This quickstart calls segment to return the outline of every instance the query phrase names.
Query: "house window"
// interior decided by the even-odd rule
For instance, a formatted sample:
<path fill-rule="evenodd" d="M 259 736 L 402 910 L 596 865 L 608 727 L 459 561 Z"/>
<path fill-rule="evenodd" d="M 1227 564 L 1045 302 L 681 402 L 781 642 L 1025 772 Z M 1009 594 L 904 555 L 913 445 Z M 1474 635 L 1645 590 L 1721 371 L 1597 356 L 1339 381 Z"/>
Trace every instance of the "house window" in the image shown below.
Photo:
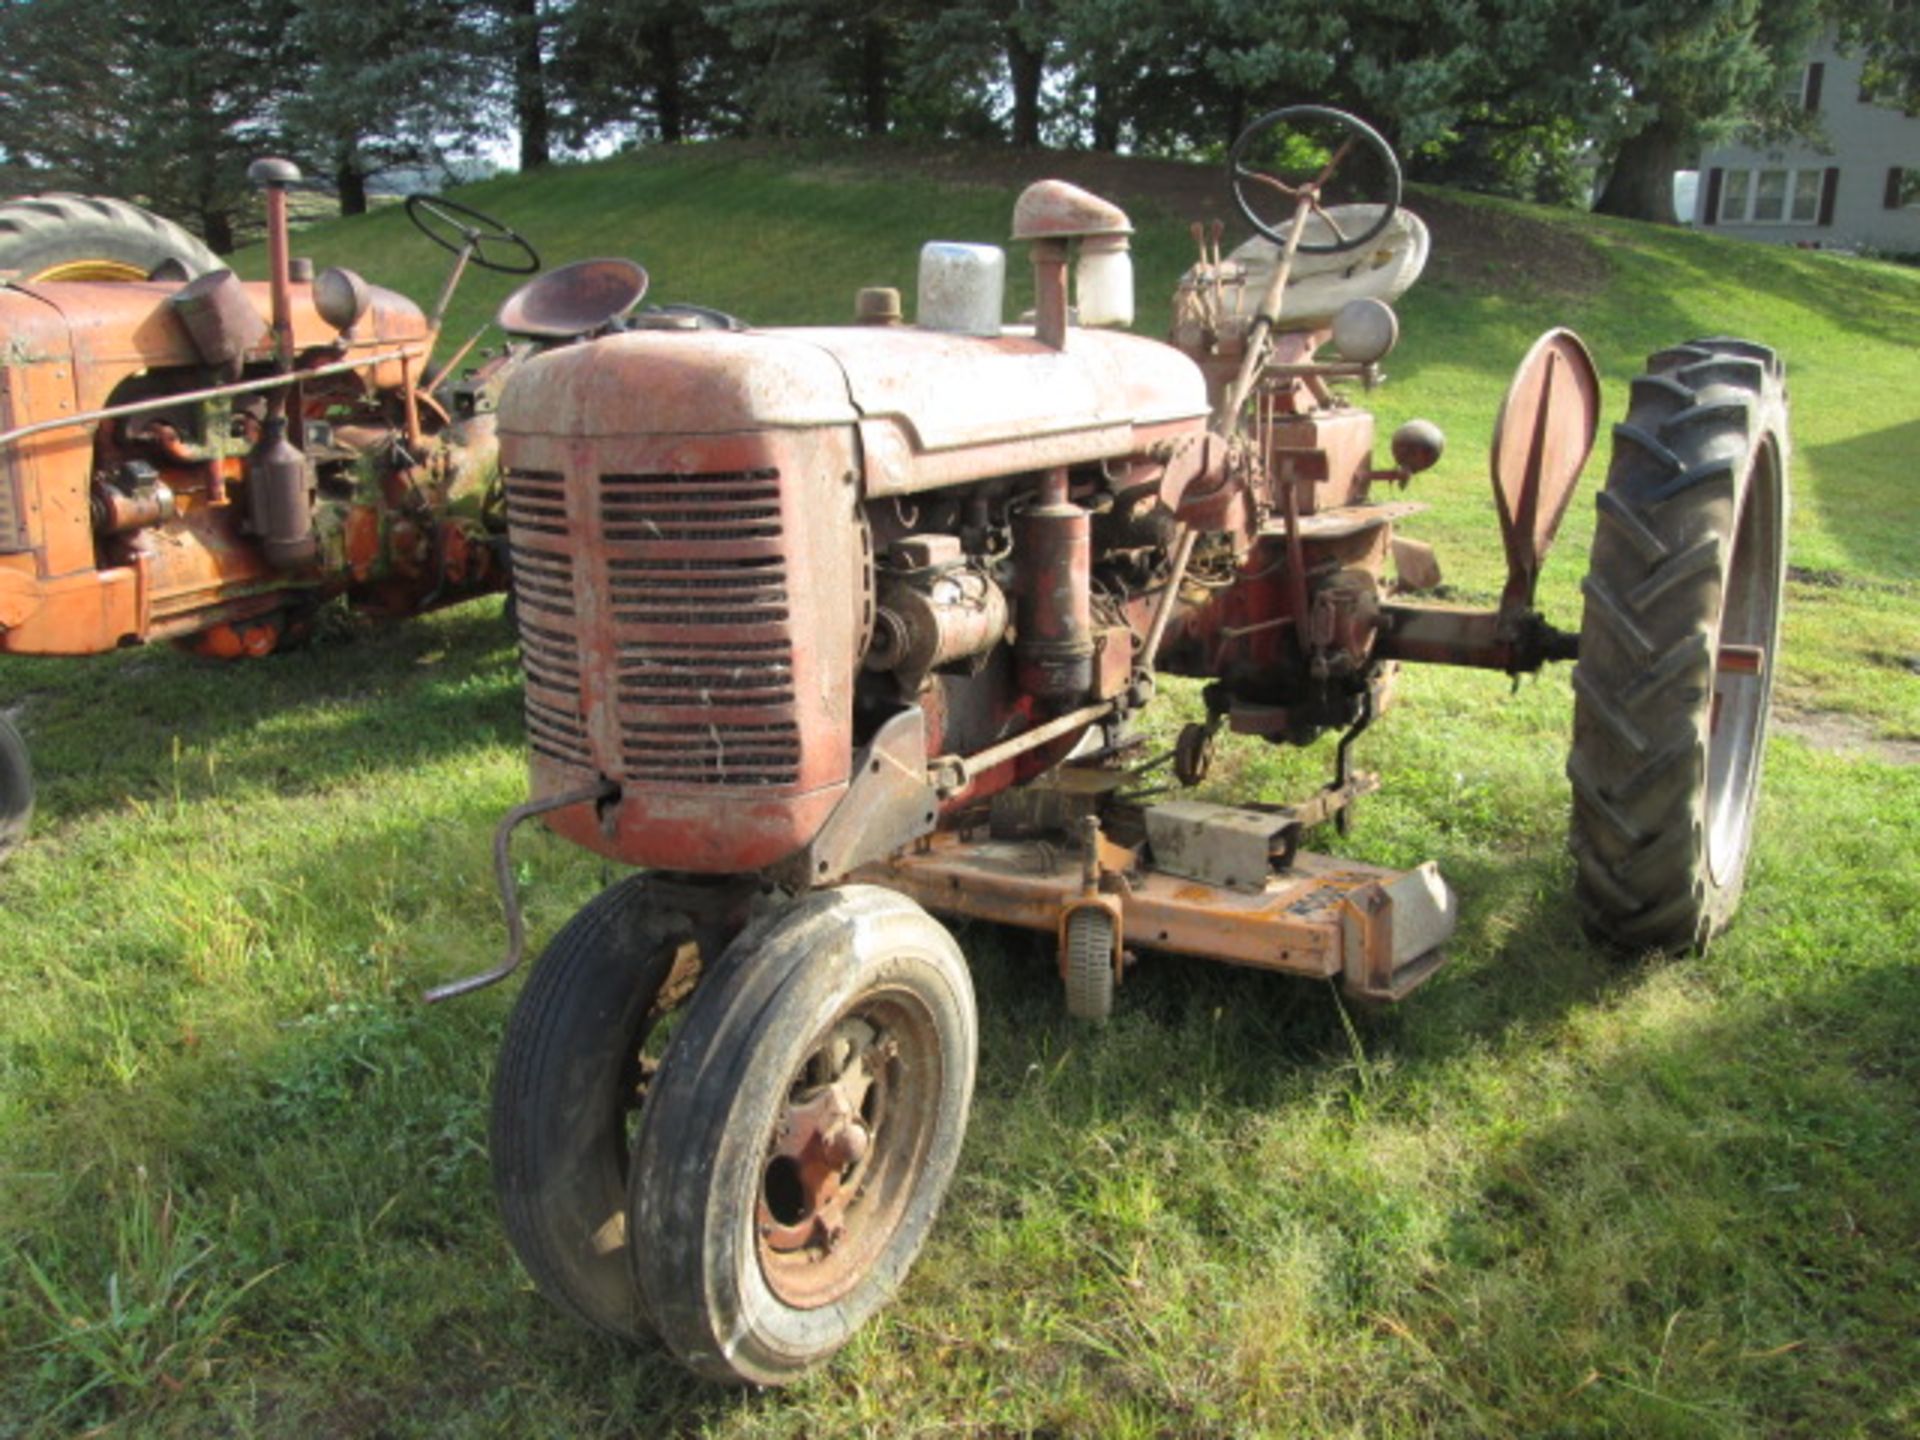
<path fill-rule="evenodd" d="M 1819 168 L 1798 169 L 1782 168 L 1725 171 L 1722 184 L 1719 220 L 1725 224 L 1777 224 L 1812 225 L 1819 222 L 1825 171 Z"/>
<path fill-rule="evenodd" d="M 1722 200 L 1719 218 L 1722 223 L 1739 223 L 1746 220 L 1750 201 L 1750 172 L 1745 170 L 1728 170 L 1723 179 Z"/>
<path fill-rule="evenodd" d="M 1816 112 L 1820 109 L 1824 77 L 1824 62 L 1815 61 L 1798 66 L 1782 81 L 1780 100 L 1791 109 Z"/>
<path fill-rule="evenodd" d="M 1791 172 L 1784 169 L 1760 170 L 1757 175 L 1751 218 L 1754 222 L 1778 222 L 1783 219 Z"/>
<path fill-rule="evenodd" d="M 1885 209 L 1911 208 L 1920 210 L 1920 169 L 1893 167 L 1888 172 L 1885 200 Z"/>

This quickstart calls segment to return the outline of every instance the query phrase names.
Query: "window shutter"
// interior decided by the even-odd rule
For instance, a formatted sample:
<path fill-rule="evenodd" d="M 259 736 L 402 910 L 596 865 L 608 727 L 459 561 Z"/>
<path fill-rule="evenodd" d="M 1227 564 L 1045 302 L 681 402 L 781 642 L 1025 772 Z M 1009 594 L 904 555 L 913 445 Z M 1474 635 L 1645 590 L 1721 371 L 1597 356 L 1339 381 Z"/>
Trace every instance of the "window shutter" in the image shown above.
<path fill-rule="evenodd" d="M 1805 86 L 1805 108 L 1809 113 L 1819 111 L 1824 73 L 1824 62 L 1813 62 L 1808 65 Z"/>
<path fill-rule="evenodd" d="M 1900 194 L 1902 186 L 1902 168 L 1895 166 L 1888 169 L 1883 202 L 1884 209 L 1900 209 Z"/>
<path fill-rule="evenodd" d="M 1817 224 L 1822 227 L 1828 227 L 1832 225 L 1837 195 L 1839 172 L 1838 167 L 1827 167 L 1824 172 Z"/>
<path fill-rule="evenodd" d="M 1721 195 L 1723 171 L 1722 167 L 1712 167 L 1707 174 L 1704 202 L 1700 224 L 1705 225 L 1714 225 L 1718 223 L 1718 215 Z"/>

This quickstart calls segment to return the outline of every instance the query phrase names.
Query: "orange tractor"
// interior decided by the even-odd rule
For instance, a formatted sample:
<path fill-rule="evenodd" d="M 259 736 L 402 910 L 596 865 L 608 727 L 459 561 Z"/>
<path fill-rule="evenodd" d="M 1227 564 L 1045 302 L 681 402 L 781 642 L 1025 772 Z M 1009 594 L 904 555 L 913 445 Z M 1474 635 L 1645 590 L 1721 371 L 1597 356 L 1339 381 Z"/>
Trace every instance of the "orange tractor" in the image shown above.
<path fill-rule="evenodd" d="M 1020 195 L 1011 230 L 1030 249 L 1037 305 L 1028 322 L 1003 324 L 1004 255 L 993 245 L 929 245 L 911 326 L 894 291 L 862 292 L 852 326 L 758 331 L 607 312 L 524 364 L 503 387 L 499 416 L 534 795 L 495 836 L 511 942 L 504 962 L 435 998 L 501 979 L 521 955 L 508 839 L 527 817 L 636 872 L 593 899 L 549 944 L 512 1011 L 495 1079 L 494 1180 L 508 1237 L 541 1290 L 580 1320 L 623 1336 L 653 1335 L 703 1375 L 779 1384 L 830 1354 L 884 1303 L 912 1264 L 959 1159 L 975 1070 L 976 1010 L 964 956 L 935 913 L 1025 926 L 1053 939 L 1070 1012 L 1103 1020 L 1134 958 L 1161 951 L 1318 978 L 1365 1002 L 1397 1001 L 1435 972 L 1455 921 L 1455 899 L 1432 863 L 1405 872 L 1307 853 L 1301 838 L 1378 785 L 1350 757 L 1409 661 L 1517 674 L 1573 659 L 1572 834 L 1580 908 L 1593 931 L 1631 947 L 1700 944 L 1732 916 L 1746 867 L 1783 587 L 1787 443 L 1781 364 L 1760 345 L 1710 339 L 1655 354 L 1616 429 L 1578 631 L 1558 629 L 1534 607 L 1535 583 L 1597 429 L 1599 386 L 1585 347 L 1564 329 L 1546 334 L 1522 362 L 1496 424 L 1491 465 L 1510 578 L 1489 610 L 1422 602 L 1434 557 L 1393 533 L 1421 505 L 1400 497 L 1444 443 L 1434 426 L 1410 422 L 1376 462 L 1372 417 L 1343 391 L 1374 380 L 1398 333 L 1390 303 L 1424 263 L 1426 230 L 1400 207 L 1398 162 L 1376 133 L 1341 112 L 1297 106 L 1262 118 L 1233 147 L 1230 183 L 1257 237 L 1223 257 L 1216 233 L 1178 289 L 1173 345 L 1133 336 L 1128 217 L 1098 196 L 1049 180 Z M 1225 804 L 1164 796 L 1201 780 L 1219 743 L 1300 744 L 1338 734 L 1331 782 L 1293 804 Z M 1168 673 L 1202 678 L 1205 709 L 1165 755 L 1149 753 L 1135 724 Z M 537 309 L 554 293 L 543 277 L 513 302 Z"/>
<path fill-rule="evenodd" d="M 345 269 L 320 270 L 289 256 L 286 197 L 299 172 L 286 161 L 260 160 L 251 175 L 266 190 L 271 280 L 245 284 L 183 230 L 122 201 L 53 194 L 0 205 L 0 654 L 84 655 L 165 639 L 218 659 L 264 655 L 299 635 L 317 605 L 336 594 L 377 615 L 409 615 L 505 586 L 506 550 L 493 400 L 517 359 L 510 349 L 456 376 L 469 347 L 436 368 L 431 364 L 442 316 L 467 265 L 526 274 L 540 266 L 532 247 L 500 223 L 436 196 L 410 196 L 408 217 L 456 258 L 433 314 Z M 26 746 L 0 708 L 0 854 L 23 835 L 33 798 Z"/>

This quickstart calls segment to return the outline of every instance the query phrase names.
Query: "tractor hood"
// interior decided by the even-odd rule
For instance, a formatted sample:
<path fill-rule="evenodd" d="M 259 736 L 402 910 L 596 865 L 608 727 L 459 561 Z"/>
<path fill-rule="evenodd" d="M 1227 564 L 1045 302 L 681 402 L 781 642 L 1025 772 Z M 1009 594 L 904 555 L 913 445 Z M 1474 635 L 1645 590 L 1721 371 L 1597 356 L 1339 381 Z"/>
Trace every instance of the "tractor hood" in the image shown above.
<path fill-rule="evenodd" d="M 182 287 L 168 282 L 17 282 L 0 290 L 0 349 L 15 363 L 30 363 L 45 354 L 72 361 L 78 381 L 78 408 L 89 409 L 108 403 L 111 392 L 127 375 L 148 369 L 199 365 L 200 357 L 169 300 Z M 425 339 L 427 321 L 417 305 L 398 293 L 370 285 L 371 307 L 345 342 L 315 311 L 310 284 L 292 286 L 292 316 L 296 348 L 328 350 L 327 359 L 351 359 L 355 354 L 390 350 Z M 247 284 L 246 292 L 263 318 L 271 314 L 269 287 L 262 281 Z M 387 386 L 400 384 L 400 365 L 393 361 L 375 371 L 374 383 Z M 263 361 L 272 358 L 270 335 L 248 358 Z"/>
<path fill-rule="evenodd" d="M 838 327 L 755 331 L 631 332 L 547 352 L 510 379 L 500 405 L 502 435 L 660 435 L 857 424 L 865 451 L 869 494 L 900 493 L 997 475 L 1136 453 L 1156 439 L 1201 428 L 1208 413 L 1204 378 L 1188 358 L 1158 342 L 1122 333 L 1074 329 L 1064 352 L 1045 346 L 1024 329 L 985 339 L 901 327 Z"/>

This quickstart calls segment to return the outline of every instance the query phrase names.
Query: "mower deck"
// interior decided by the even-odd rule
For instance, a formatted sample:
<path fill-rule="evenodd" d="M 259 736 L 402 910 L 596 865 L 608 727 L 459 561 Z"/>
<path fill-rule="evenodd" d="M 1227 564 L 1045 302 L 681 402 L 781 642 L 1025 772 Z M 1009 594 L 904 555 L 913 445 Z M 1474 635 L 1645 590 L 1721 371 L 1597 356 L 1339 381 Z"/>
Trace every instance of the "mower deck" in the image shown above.
<path fill-rule="evenodd" d="M 1431 861 L 1405 872 L 1302 852 L 1260 886 L 1212 883 L 1155 869 L 1144 861 L 1145 846 L 1126 847 L 1101 839 L 1095 865 L 1070 840 L 996 839 L 945 832 L 926 837 L 905 853 L 864 867 L 852 877 L 905 893 L 932 911 L 1062 934 L 1066 917 L 1077 908 L 1096 904 L 1113 915 L 1117 926 L 1116 964 L 1124 947 L 1133 946 L 1338 981 L 1349 997 L 1376 1002 L 1400 1000 L 1438 969 L 1455 923 L 1455 898 Z"/>

